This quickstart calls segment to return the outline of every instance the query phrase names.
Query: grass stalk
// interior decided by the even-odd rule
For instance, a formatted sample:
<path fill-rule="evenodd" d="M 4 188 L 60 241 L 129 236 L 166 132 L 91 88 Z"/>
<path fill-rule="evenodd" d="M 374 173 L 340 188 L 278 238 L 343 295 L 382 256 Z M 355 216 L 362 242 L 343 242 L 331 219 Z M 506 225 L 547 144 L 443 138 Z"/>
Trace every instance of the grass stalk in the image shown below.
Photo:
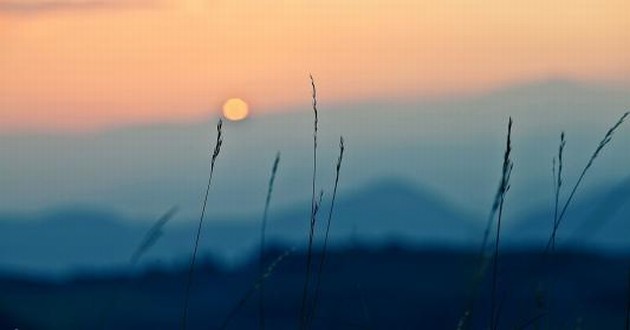
<path fill-rule="evenodd" d="M 317 95 L 317 91 L 314 79 L 310 74 L 310 78 L 312 90 L 312 105 L 314 117 L 313 144 L 313 161 L 312 184 L 312 189 L 311 210 L 309 224 L 308 243 L 306 259 L 306 270 L 302 296 L 300 315 L 300 329 L 305 329 L 307 322 L 308 294 L 310 283 L 312 257 L 312 253 L 315 230 L 317 208 L 316 191 L 317 163 L 317 144 L 318 122 Z"/>
<path fill-rule="evenodd" d="M 554 224 L 551 235 L 548 241 L 545 249 L 545 253 L 548 253 L 552 248 L 556 239 L 558 229 L 563 220 L 567 210 L 573 199 L 585 176 L 593 164 L 605 147 L 609 144 L 618 128 L 623 124 L 625 120 L 630 114 L 630 112 L 625 112 L 614 125 L 610 127 L 598 145 L 585 166 L 572 189 L 559 214 Z"/>
<path fill-rule="evenodd" d="M 560 138 L 560 142 L 558 150 L 557 163 L 557 174 L 555 168 L 556 161 L 554 160 L 553 172 L 556 173 L 554 176 L 555 185 L 554 188 L 554 216 L 553 227 L 556 228 L 559 218 L 559 206 L 560 192 L 562 187 L 563 181 L 563 153 L 565 145 L 566 145 L 565 134 L 566 133 L 562 132 Z M 556 239 L 555 235 L 552 235 L 551 250 L 553 252 L 555 252 Z"/>
<path fill-rule="evenodd" d="M 491 312 L 490 329 L 497 330 L 499 315 L 497 308 L 497 296 L 498 268 L 500 241 L 500 235 L 505 197 L 510 188 L 510 184 L 509 183 L 513 167 L 513 163 L 511 159 L 512 144 L 511 143 L 512 128 L 513 122 L 511 117 L 508 123 L 508 129 L 502 169 L 502 174 L 500 188 L 498 211 L 497 219 L 496 234 L 494 250 L 492 279 L 491 300 Z"/>
<path fill-rule="evenodd" d="M 184 305 L 181 322 L 181 329 L 184 330 L 187 328 L 187 322 L 189 307 L 190 296 L 195 265 L 200 239 L 202 227 L 206 212 L 209 193 L 211 187 L 216 160 L 220 152 L 223 141 L 222 130 L 222 120 L 220 119 L 216 127 L 217 131 L 217 135 L 214 150 L 212 154 L 209 173 L 208 180 L 202 205 L 202 208 L 196 232 L 193 250 L 188 270 L 184 300 Z"/>
<path fill-rule="evenodd" d="M 561 132 L 557 156 L 553 158 L 552 165 L 553 186 L 554 200 L 554 206 L 552 228 L 556 227 L 559 219 L 560 195 L 563 184 L 563 175 L 564 161 L 563 159 L 564 149 L 566 145 L 565 132 Z M 536 320 L 535 322 L 537 330 L 541 328 L 541 324 L 544 320 L 544 316 L 549 314 L 545 313 L 546 305 L 548 305 L 546 297 L 548 294 L 545 289 L 546 284 L 549 286 L 549 292 L 553 292 L 554 280 L 553 276 L 549 276 L 552 277 L 540 281 L 535 291 L 535 297 L 536 307 L 538 311 L 538 315 L 544 315 Z M 551 261 L 548 254 L 544 254 L 544 258 L 543 262 L 546 267 L 550 267 Z M 555 235 L 552 239 L 550 251 L 555 254 L 556 244 L 556 239 Z"/>
<path fill-rule="evenodd" d="M 321 280 L 326 259 L 327 253 L 329 236 L 334 207 L 337 193 L 340 174 L 345 148 L 344 139 L 340 136 L 339 147 L 339 154 L 336 166 L 336 172 L 331 203 L 328 214 L 323 245 L 318 268 L 317 273 L 312 309 L 310 317 L 311 322 L 314 320 L 316 311 L 318 304 L 319 293 L 321 284 Z"/>
<path fill-rule="evenodd" d="M 268 216 L 268 212 L 272 194 L 277 171 L 280 160 L 280 153 L 278 152 L 274 160 L 271 172 L 265 203 L 262 220 L 260 241 L 259 270 L 259 278 L 263 278 L 265 272 L 264 265 L 264 257 L 266 242 L 266 229 Z M 261 330 L 265 329 L 265 320 L 264 297 L 264 284 L 261 280 L 259 290 L 259 327 Z"/>
<path fill-rule="evenodd" d="M 175 215 L 178 211 L 178 207 L 172 207 L 157 220 L 145 235 L 139 246 L 137 248 L 132 255 L 130 259 L 130 265 L 135 266 L 138 262 L 150 248 L 154 246 L 159 239 L 163 234 L 163 229 L 167 222 L 171 220 Z"/>
<path fill-rule="evenodd" d="M 172 207 L 158 219 L 146 233 L 143 239 L 131 256 L 129 262 L 129 268 L 133 269 L 144 255 L 159 239 L 163 233 L 163 228 L 167 222 L 171 220 L 178 211 L 178 207 Z M 128 277 L 123 283 L 119 283 L 115 289 L 113 294 L 101 312 L 98 323 L 97 329 L 105 329 L 108 319 L 115 308 L 120 298 L 123 285 L 130 281 Z"/>
<path fill-rule="evenodd" d="M 472 278 L 470 287 L 471 289 L 465 311 L 458 321 L 456 329 L 461 330 L 465 329 L 469 327 L 469 321 L 472 316 L 474 304 L 476 298 L 479 292 L 481 284 L 489 265 L 489 257 L 486 252 L 488 250 L 489 244 L 490 236 L 496 215 L 499 210 L 502 203 L 502 200 L 506 192 L 505 183 L 505 175 L 508 175 L 508 180 L 511 173 L 511 166 L 507 174 L 504 170 L 493 200 L 493 202 L 487 219 L 482 241 L 476 259 L 477 268 Z M 511 134 L 511 125 L 510 123 L 508 134 Z M 508 138 L 511 139 L 510 135 Z"/>

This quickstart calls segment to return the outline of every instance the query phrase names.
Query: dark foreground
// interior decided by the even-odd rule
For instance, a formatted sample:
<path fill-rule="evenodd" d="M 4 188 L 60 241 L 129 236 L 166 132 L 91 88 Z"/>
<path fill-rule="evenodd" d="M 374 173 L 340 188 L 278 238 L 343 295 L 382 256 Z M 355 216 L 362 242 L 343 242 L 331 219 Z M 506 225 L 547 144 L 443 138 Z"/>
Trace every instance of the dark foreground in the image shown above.
<path fill-rule="evenodd" d="M 437 250 L 409 250 L 397 248 L 353 249 L 330 253 L 322 280 L 320 298 L 313 329 L 456 329 L 470 297 L 472 277 L 477 264 L 475 253 Z M 82 276 L 63 282 L 21 278 L 7 275 L 0 277 L 0 329 L 178 329 L 180 325 L 186 274 L 184 266 L 179 269 L 156 268 L 133 276 Z M 614 257 L 574 252 L 564 252 L 555 256 L 555 263 L 545 265 L 540 254 L 531 252 L 507 252 L 501 256 L 499 267 L 498 297 L 500 312 L 499 329 L 623 329 L 626 315 L 629 258 L 625 256 Z M 240 309 L 234 308 L 256 281 L 258 269 L 255 263 L 237 270 L 224 271 L 209 261 L 196 267 L 189 317 L 188 329 L 218 329 L 232 310 L 235 314 L 227 329 L 254 329 L 258 327 L 258 292 L 254 293 Z M 305 259 L 297 251 L 280 262 L 264 286 L 267 329 L 296 329 L 298 324 L 304 279 Z M 490 286 L 489 276 L 485 278 L 472 310 L 471 329 L 484 329 L 488 327 Z M 284 251 L 269 252 L 270 261 Z"/>

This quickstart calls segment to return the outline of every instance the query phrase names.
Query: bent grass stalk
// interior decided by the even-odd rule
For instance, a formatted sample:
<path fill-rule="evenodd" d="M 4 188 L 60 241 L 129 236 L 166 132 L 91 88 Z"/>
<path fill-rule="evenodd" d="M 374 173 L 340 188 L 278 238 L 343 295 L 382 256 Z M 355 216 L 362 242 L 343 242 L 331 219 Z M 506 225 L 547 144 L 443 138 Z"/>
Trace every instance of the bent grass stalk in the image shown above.
<path fill-rule="evenodd" d="M 265 237 L 269 208 L 275 180 L 280 160 L 280 154 L 279 151 L 276 155 L 272 168 L 265 203 L 262 220 L 261 230 L 259 258 L 259 277 L 262 279 L 265 271 L 264 266 Z M 264 283 L 261 280 L 259 290 L 259 329 L 265 329 L 264 290 Z"/>
<path fill-rule="evenodd" d="M 201 232 L 202 227 L 206 211 L 208 198 L 214 172 L 216 159 L 217 159 L 220 152 L 223 141 L 222 130 L 222 120 L 220 119 L 216 127 L 217 131 L 217 135 L 214 150 L 212 154 L 208 180 L 202 206 L 200 218 L 198 222 L 192 255 L 189 266 L 184 301 L 184 305 L 181 322 L 181 329 L 184 330 L 187 328 L 187 321 L 191 289 L 195 263 L 199 245 Z"/>
<path fill-rule="evenodd" d="M 322 275 L 327 253 L 329 234 L 337 192 L 340 173 L 345 149 L 344 138 L 340 136 L 339 147 L 339 154 L 336 166 L 336 172 L 331 203 L 328 214 L 323 245 L 318 269 L 317 274 L 315 288 L 312 311 L 311 310 L 310 320 L 312 324 L 315 317 L 315 313 L 317 308 Z"/>

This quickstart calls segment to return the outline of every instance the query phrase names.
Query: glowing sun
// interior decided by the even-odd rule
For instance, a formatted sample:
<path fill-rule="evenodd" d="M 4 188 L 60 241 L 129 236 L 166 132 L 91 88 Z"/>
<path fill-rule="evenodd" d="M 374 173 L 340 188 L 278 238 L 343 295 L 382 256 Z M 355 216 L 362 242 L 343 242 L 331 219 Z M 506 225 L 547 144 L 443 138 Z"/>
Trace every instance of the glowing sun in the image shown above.
<path fill-rule="evenodd" d="M 249 108 L 247 103 L 241 99 L 237 98 L 231 98 L 224 103 L 223 108 L 223 116 L 227 119 L 231 121 L 239 121 L 243 120 L 247 118 L 249 114 Z"/>

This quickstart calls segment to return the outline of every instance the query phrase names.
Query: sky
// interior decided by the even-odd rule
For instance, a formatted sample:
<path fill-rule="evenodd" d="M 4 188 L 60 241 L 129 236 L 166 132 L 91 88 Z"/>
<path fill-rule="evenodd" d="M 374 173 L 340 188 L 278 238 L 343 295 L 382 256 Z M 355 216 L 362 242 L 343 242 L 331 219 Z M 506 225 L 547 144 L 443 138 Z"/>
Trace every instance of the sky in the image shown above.
<path fill-rule="evenodd" d="M 156 0 L 0 0 L 0 131 L 4 133 L 77 132 L 136 124 L 195 121 L 216 115 L 225 99 L 236 97 L 247 100 L 254 115 L 282 112 L 310 101 L 309 72 L 316 76 L 320 97 L 330 102 L 408 100 L 480 93 L 517 83 L 559 77 L 570 80 L 592 82 L 629 88 L 630 64 L 630 2 L 623 0 L 533 0 L 529 1 L 493 0 L 480 1 L 464 0 L 429 1 L 393 0 L 332 1 Z"/>

